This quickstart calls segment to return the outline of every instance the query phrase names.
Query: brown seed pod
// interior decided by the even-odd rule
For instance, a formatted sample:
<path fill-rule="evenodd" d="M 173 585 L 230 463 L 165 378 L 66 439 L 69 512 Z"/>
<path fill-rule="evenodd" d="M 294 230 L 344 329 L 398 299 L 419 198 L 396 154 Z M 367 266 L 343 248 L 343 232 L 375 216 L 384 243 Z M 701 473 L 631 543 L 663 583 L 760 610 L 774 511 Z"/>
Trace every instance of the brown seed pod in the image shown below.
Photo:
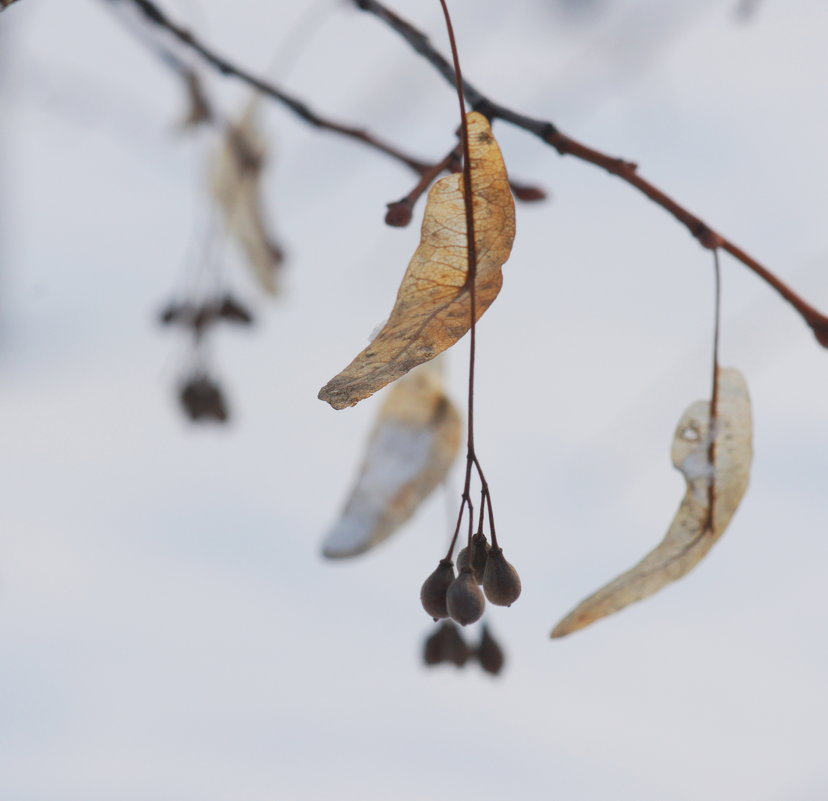
<path fill-rule="evenodd" d="M 253 317 L 249 309 L 231 295 L 227 293 L 222 299 L 218 309 L 218 316 L 224 320 L 235 323 L 245 325 L 249 325 L 253 323 Z"/>
<path fill-rule="evenodd" d="M 489 552 L 484 573 L 483 590 L 488 600 L 495 605 L 510 606 L 521 594 L 521 581 L 516 569 L 504 558 L 500 547 L 492 547 Z"/>
<path fill-rule="evenodd" d="M 451 585 L 446 595 L 448 613 L 453 620 L 464 626 L 479 620 L 483 613 L 485 606 L 485 599 L 470 569 L 470 568 L 463 569 Z"/>
<path fill-rule="evenodd" d="M 464 547 L 458 554 L 457 561 L 457 567 L 459 571 L 470 567 L 478 584 L 482 584 L 483 580 L 487 556 L 490 549 L 490 546 L 485 536 L 482 532 L 478 532 L 472 537 L 471 552 L 471 562 L 469 559 L 469 551 L 468 546 Z"/>
<path fill-rule="evenodd" d="M 435 620 L 449 617 L 446 598 L 448 589 L 455 580 L 455 576 L 453 562 L 448 559 L 442 559 L 435 570 L 430 574 L 421 587 L 420 598 L 423 607 L 428 614 Z"/>
<path fill-rule="evenodd" d="M 482 630 L 481 640 L 476 652 L 476 656 L 483 670 L 494 675 L 499 674 L 503 667 L 505 660 L 504 652 L 500 646 L 491 634 L 488 627 L 484 622 Z"/>
<path fill-rule="evenodd" d="M 207 376 L 198 374 L 192 377 L 181 386 L 179 393 L 179 399 L 186 413 L 192 421 L 204 420 L 213 420 L 225 423 L 228 418 L 228 413 L 225 401 L 219 385 Z"/>
<path fill-rule="evenodd" d="M 477 533 L 472 537 L 471 554 L 471 565 L 472 571 L 479 585 L 483 583 L 486 564 L 488 555 L 491 547 L 482 531 Z"/>
<path fill-rule="evenodd" d="M 444 662 L 451 662 L 458 667 L 464 666 L 470 655 L 470 650 L 456 625 L 451 620 L 445 620 L 436 632 L 425 641 L 424 648 L 424 661 L 426 665 L 434 665 Z"/>

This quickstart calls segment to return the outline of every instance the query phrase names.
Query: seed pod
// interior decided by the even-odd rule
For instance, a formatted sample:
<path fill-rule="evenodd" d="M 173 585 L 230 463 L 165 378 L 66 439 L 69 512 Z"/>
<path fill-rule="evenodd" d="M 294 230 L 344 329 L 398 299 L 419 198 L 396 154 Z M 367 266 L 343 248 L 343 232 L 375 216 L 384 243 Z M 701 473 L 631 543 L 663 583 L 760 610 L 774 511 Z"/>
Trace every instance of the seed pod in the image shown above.
<path fill-rule="evenodd" d="M 205 375 L 195 375 L 183 384 L 179 392 L 179 399 L 189 418 L 194 421 L 209 419 L 224 423 L 228 418 L 227 407 L 219 385 Z"/>
<path fill-rule="evenodd" d="M 434 634 L 425 640 L 423 657 L 426 665 L 434 665 L 444 662 L 451 662 L 458 667 L 464 666 L 470 656 L 470 650 L 456 625 L 451 620 L 445 620 Z"/>
<path fill-rule="evenodd" d="M 475 534 L 472 539 L 471 554 L 471 565 L 472 571 L 478 584 L 483 583 L 486 564 L 488 555 L 491 547 L 488 542 L 484 534 L 480 531 Z"/>
<path fill-rule="evenodd" d="M 500 547 L 492 547 L 488 555 L 484 574 L 483 587 L 486 597 L 493 604 L 503 606 L 510 606 L 519 596 L 521 592 L 521 581 L 516 569 L 504 558 Z"/>
<path fill-rule="evenodd" d="M 483 670 L 494 675 L 499 674 L 505 662 L 504 652 L 500 646 L 491 634 L 487 625 L 483 624 L 481 640 L 476 652 L 476 656 Z"/>
<path fill-rule="evenodd" d="M 470 568 L 468 547 L 464 547 L 459 551 L 456 561 L 458 572 L 462 572 L 465 568 L 466 569 Z"/>
<path fill-rule="evenodd" d="M 478 620 L 482 616 L 485 606 L 485 600 L 470 569 L 466 567 L 452 583 L 446 595 L 448 613 L 453 620 L 465 626 Z"/>
<path fill-rule="evenodd" d="M 180 302 L 172 301 L 165 306 L 159 314 L 158 319 L 162 325 L 176 325 L 190 327 L 197 310 L 195 306 L 189 302 Z"/>
<path fill-rule="evenodd" d="M 448 559 L 442 559 L 435 570 L 430 574 L 421 587 L 420 598 L 423 608 L 435 620 L 449 617 L 446 598 L 448 588 L 453 584 L 455 577 L 453 562 Z"/>
<path fill-rule="evenodd" d="M 238 324 L 249 325 L 253 324 L 253 317 L 248 308 L 230 294 L 226 294 L 218 307 L 218 316 L 224 320 Z"/>

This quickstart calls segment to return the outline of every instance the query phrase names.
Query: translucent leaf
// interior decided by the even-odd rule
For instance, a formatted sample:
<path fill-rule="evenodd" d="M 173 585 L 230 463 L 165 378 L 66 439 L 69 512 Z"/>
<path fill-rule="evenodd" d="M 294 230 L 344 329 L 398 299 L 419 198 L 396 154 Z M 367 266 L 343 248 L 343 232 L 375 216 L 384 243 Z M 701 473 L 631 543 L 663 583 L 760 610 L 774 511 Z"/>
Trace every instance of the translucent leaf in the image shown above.
<path fill-rule="evenodd" d="M 446 177 L 435 183 L 428 195 L 419 245 L 403 277 L 391 315 L 378 336 L 345 369 L 322 388 L 318 397 L 337 409 L 353 405 L 451 346 L 467 332 L 470 326 L 470 288 L 467 284 L 467 237 L 462 175 L 458 173 Z M 500 291 L 502 280 L 501 267 L 510 254 L 515 232 L 514 204 L 503 159 L 487 119 L 473 111 L 468 116 L 475 236 L 477 252 L 476 309 L 477 319 L 485 312 Z"/>
<path fill-rule="evenodd" d="M 261 184 L 266 162 L 266 148 L 256 125 L 256 103 L 251 103 L 239 122 L 229 126 L 221 148 L 212 166 L 212 186 L 213 194 L 222 212 L 227 229 L 240 245 L 259 285 L 268 293 L 275 294 L 280 290 L 278 281 L 284 256 L 281 248 L 268 230 L 261 194 Z"/>
<path fill-rule="evenodd" d="M 726 368 L 718 372 L 719 391 L 717 421 L 715 436 L 715 471 L 709 461 L 710 431 L 710 402 L 701 400 L 690 406 L 679 421 L 673 441 L 672 458 L 674 466 L 683 473 L 687 484 L 684 498 L 666 535 L 660 544 L 632 568 L 584 600 L 554 628 L 551 637 L 563 637 L 654 593 L 666 585 L 684 576 L 704 557 L 726 529 L 747 488 L 752 457 L 752 427 L 750 402 L 744 377 L 736 369 Z M 710 507 L 710 482 L 715 472 L 714 508 Z"/>
<path fill-rule="evenodd" d="M 350 557 L 364 552 L 387 538 L 409 519 L 421 503 L 444 479 L 458 452 L 462 428 L 459 413 L 444 392 L 438 364 L 430 363 L 409 374 L 392 387 L 371 433 L 363 464 L 340 519 L 325 538 L 322 554 L 330 558 Z"/>

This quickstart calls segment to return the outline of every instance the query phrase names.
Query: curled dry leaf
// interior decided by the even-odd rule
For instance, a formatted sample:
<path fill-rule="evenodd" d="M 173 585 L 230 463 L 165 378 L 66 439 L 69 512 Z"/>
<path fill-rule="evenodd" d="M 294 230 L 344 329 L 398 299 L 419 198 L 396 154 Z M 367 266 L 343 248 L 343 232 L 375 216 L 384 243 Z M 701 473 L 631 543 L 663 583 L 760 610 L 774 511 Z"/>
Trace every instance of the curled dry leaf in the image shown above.
<path fill-rule="evenodd" d="M 466 222 L 462 174 L 445 176 L 431 188 L 424 214 L 420 243 L 403 277 L 391 315 L 378 336 L 349 365 L 322 388 L 318 396 L 336 409 L 352 406 L 457 342 L 470 328 L 470 286 L 467 282 L 468 258 Z M 470 141 L 470 158 L 477 261 L 476 282 L 476 313 L 478 320 L 499 293 L 502 282 L 501 267 L 510 254 L 515 232 L 514 204 L 503 159 L 487 119 L 479 113 L 472 112 L 467 116 Z"/>
<path fill-rule="evenodd" d="M 390 391 L 371 434 L 363 464 L 340 519 L 328 534 L 323 545 L 323 554 L 330 558 L 352 557 L 366 551 L 387 538 L 409 519 L 421 503 L 444 479 L 459 450 L 462 428 L 459 413 L 445 393 L 438 365 L 433 363 L 413 372 L 398 382 Z"/>
<path fill-rule="evenodd" d="M 563 637 L 654 593 L 666 585 L 684 576 L 704 557 L 726 529 L 747 488 L 752 454 L 752 431 L 751 406 L 744 377 L 734 368 L 719 369 L 715 446 L 715 469 L 709 462 L 710 432 L 710 402 L 699 400 L 689 407 L 680 420 L 673 439 L 672 457 L 673 465 L 684 474 L 687 486 L 684 498 L 666 535 L 660 544 L 632 568 L 584 600 L 554 628 L 551 637 Z M 713 508 L 710 507 L 710 480 L 715 475 Z"/>
<path fill-rule="evenodd" d="M 229 126 L 220 150 L 212 165 L 212 192 L 223 214 L 226 227 L 242 248 L 260 286 L 269 293 L 276 294 L 279 289 L 278 281 L 285 254 L 268 231 L 261 193 L 261 184 L 266 161 L 266 148 L 256 125 L 256 102 L 251 103 L 239 122 Z"/>

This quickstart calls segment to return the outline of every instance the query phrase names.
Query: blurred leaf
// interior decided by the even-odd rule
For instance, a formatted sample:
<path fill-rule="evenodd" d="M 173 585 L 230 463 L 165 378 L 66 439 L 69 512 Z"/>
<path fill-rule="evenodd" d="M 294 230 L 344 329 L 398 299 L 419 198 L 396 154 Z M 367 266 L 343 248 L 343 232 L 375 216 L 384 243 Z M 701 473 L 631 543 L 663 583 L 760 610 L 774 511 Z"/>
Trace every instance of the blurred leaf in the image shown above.
<path fill-rule="evenodd" d="M 409 519 L 423 501 L 445 478 L 458 452 L 462 428 L 459 413 L 445 393 L 438 365 L 432 363 L 422 367 L 399 381 L 390 391 L 370 436 L 363 464 L 340 519 L 326 537 L 322 553 L 329 558 L 351 557 L 366 551 L 387 538 Z"/>
<path fill-rule="evenodd" d="M 261 194 L 261 184 L 266 162 L 266 148 L 256 125 L 256 102 L 250 104 L 239 122 L 228 127 L 225 139 L 212 167 L 212 187 L 214 196 L 222 211 L 227 229 L 236 239 L 244 251 L 248 262 L 260 286 L 268 293 L 277 294 L 279 290 L 278 278 L 285 255 L 268 230 Z"/>
<path fill-rule="evenodd" d="M 652 594 L 688 573 L 704 557 L 726 529 L 747 488 L 752 454 L 752 432 L 751 407 L 745 380 L 739 371 L 729 368 L 718 371 L 719 391 L 715 440 L 715 502 L 710 510 L 710 483 L 714 470 L 709 461 L 710 431 L 710 402 L 698 400 L 688 408 L 677 426 L 672 449 L 673 465 L 684 474 L 687 484 L 685 496 L 665 537 L 660 544 L 635 566 L 583 601 L 554 628 L 551 637 L 563 637 Z"/>
<path fill-rule="evenodd" d="M 456 173 L 441 179 L 430 190 L 424 216 L 420 243 L 405 273 L 390 317 L 378 336 L 339 374 L 320 391 L 319 397 L 336 409 L 352 406 L 457 342 L 470 328 L 470 288 L 467 282 L 467 236 L 462 174 Z M 468 116 L 473 203 L 477 252 L 476 309 L 478 320 L 499 293 L 502 282 L 501 267 L 510 254 L 515 231 L 514 204 L 503 159 L 487 119 L 473 111 Z"/>

